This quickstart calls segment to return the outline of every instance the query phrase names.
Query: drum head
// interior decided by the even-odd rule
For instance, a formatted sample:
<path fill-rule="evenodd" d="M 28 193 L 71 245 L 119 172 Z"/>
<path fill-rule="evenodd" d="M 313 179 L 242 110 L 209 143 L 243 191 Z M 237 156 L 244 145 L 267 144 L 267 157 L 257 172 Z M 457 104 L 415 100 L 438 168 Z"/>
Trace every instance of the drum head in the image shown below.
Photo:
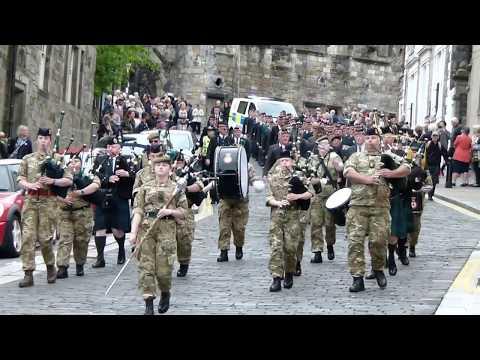
<path fill-rule="evenodd" d="M 349 201 L 351 197 L 352 191 L 350 188 L 344 188 L 339 190 L 338 190 L 331 195 L 327 200 L 325 205 L 327 209 L 332 210 L 340 207 L 344 205 Z"/>
<path fill-rule="evenodd" d="M 238 165 L 240 180 L 239 178 L 240 191 L 243 198 L 247 197 L 248 193 L 249 186 L 248 179 L 248 165 L 246 153 L 245 149 L 243 147 L 239 147 Z"/>

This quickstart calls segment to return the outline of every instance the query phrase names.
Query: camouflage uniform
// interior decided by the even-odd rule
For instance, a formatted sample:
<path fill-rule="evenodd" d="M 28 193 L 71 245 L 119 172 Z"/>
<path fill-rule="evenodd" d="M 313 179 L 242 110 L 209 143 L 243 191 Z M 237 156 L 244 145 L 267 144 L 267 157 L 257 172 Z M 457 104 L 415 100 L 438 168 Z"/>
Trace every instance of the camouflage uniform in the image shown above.
<path fill-rule="evenodd" d="M 333 216 L 332 215 L 325 205 L 329 196 L 334 193 L 336 189 L 331 183 L 324 184 L 321 185 L 322 191 L 314 196 L 311 205 L 311 252 L 323 252 L 324 248 L 324 241 L 323 228 L 325 228 L 325 239 L 327 246 L 334 245 L 336 241 L 336 229 Z M 336 182 L 338 178 L 337 172 L 334 166 L 334 162 L 335 160 L 343 164 L 342 159 L 334 152 L 329 152 L 325 157 L 324 162 L 334 182 Z M 324 178 L 328 179 L 325 171 L 322 165 L 319 165 L 317 169 L 317 175 L 320 179 Z"/>
<path fill-rule="evenodd" d="M 148 214 L 148 212 L 160 210 L 164 206 L 175 189 L 176 183 L 169 180 L 164 184 L 159 184 L 156 180 L 141 186 L 135 198 L 133 213 L 141 216 L 142 222 L 141 222 L 138 235 L 142 242 L 139 252 L 139 288 L 142 292 L 145 299 L 152 296 L 156 296 L 157 290 L 156 283 L 162 292 L 169 292 L 171 287 L 171 280 L 173 267 L 176 257 L 176 221 L 172 218 L 164 218 L 160 219 L 154 224 L 156 218 L 156 214 Z M 181 193 L 180 197 L 172 202 L 172 207 L 181 208 L 187 211 L 188 207 L 185 195 Z M 147 236 L 147 232 L 153 224 L 155 227 Z"/>
<path fill-rule="evenodd" d="M 301 233 L 299 243 L 297 249 L 297 262 L 301 262 L 303 258 L 303 254 L 305 239 L 306 229 L 310 221 L 310 209 L 306 211 L 302 210 L 301 213 L 299 221 L 300 225 L 300 229 Z"/>
<path fill-rule="evenodd" d="M 53 251 L 52 238 L 56 224 L 57 206 L 56 196 L 52 194 L 48 196 L 40 195 L 30 195 L 27 190 L 21 216 L 23 234 L 21 252 L 22 267 L 24 271 L 35 271 L 35 242 L 38 239 L 44 261 L 47 266 L 55 265 L 55 256 Z M 41 176 L 41 165 L 50 155 L 40 154 L 38 151 L 25 156 L 20 164 L 17 181 L 24 180 L 30 183 L 34 183 L 38 181 Z M 72 175 L 68 169 L 64 170 L 64 178 L 73 179 Z M 56 154 L 53 159 L 60 161 L 61 157 Z M 49 186 L 45 185 L 41 191 L 49 190 Z"/>
<path fill-rule="evenodd" d="M 148 162 L 148 164 L 136 173 L 135 180 L 133 187 L 133 193 L 134 195 L 138 191 L 141 186 L 153 180 L 155 180 L 155 176 L 152 168 L 150 162 Z"/>
<path fill-rule="evenodd" d="M 390 229 L 391 219 L 389 210 L 390 206 L 389 198 L 390 190 L 384 178 L 380 177 L 381 185 L 351 184 L 352 196 L 350 202 L 350 208 L 347 213 L 346 218 L 346 229 L 349 242 L 348 247 L 348 260 L 350 272 L 354 277 L 364 276 L 365 270 L 364 240 L 367 235 L 369 236 L 369 248 L 373 270 L 382 271 L 385 264 L 387 245 L 387 240 L 390 235 Z M 363 175 L 372 176 L 382 166 L 380 153 L 376 153 L 358 152 L 351 155 L 345 165 L 344 174 L 351 168 Z"/>
<path fill-rule="evenodd" d="M 178 262 L 185 265 L 190 263 L 191 258 L 192 244 L 194 237 L 195 226 L 194 215 L 192 210 L 193 202 L 189 200 L 187 195 L 188 208 L 185 213 L 185 219 L 179 221 L 177 227 L 176 233 L 177 249 L 177 254 Z M 204 186 L 202 181 L 198 180 L 195 182 L 202 190 Z"/>
<path fill-rule="evenodd" d="M 245 240 L 245 230 L 248 222 L 249 210 L 249 202 L 248 197 L 245 199 L 221 199 L 219 205 L 219 231 L 218 248 L 221 250 L 230 250 L 230 240 L 233 232 L 234 245 L 237 247 L 243 247 Z M 251 184 L 255 177 L 255 171 L 252 165 L 248 164 L 248 171 L 249 183 Z"/>
<path fill-rule="evenodd" d="M 89 242 L 91 237 L 93 226 L 93 211 L 89 203 L 80 197 L 73 202 L 72 206 L 67 206 L 64 204 L 60 204 L 59 209 L 59 224 L 60 240 L 58 244 L 57 259 L 57 266 L 69 267 L 70 255 L 73 245 L 73 254 L 76 265 L 84 265 L 86 262 Z M 100 179 L 96 176 L 92 181 L 101 187 Z"/>
<path fill-rule="evenodd" d="M 300 217 L 306 213 L 293 204 L 286 208 L 271 207 L 270 239 L 271 257 L 270 255 L 269 269 L 273 277 L 283 277 L 285 273 L 295 273 L 297 258 L 297 253 L 302 235 L 302 226 L 300 223 Z M 268 185 L 266 205 L 270 207 L 270 201 L 276 200 L 278 201 L 285 200 L 287 196 L 289 188 L 289 184 L 292 174 L 289 170 L 278 167 L 274 167 L 269 171 L 268 178 Z M 308 190 L 313 194 L 315 190 L 310 186 Z"/>

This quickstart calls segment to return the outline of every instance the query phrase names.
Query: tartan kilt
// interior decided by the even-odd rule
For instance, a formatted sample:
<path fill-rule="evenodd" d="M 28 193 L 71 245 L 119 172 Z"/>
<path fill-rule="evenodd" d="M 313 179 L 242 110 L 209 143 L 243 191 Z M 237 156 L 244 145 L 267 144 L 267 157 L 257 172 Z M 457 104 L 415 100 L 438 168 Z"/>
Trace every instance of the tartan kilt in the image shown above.
<path fill-rule="evenodd" d="M 411 208 L 411 204 L 410 197 L 401 195 L 398 195 L 390 199 L 391 231 L 391 235 L 400 238 L 407 238 L 407 234 L 413 231 L 413 213 Z"/>

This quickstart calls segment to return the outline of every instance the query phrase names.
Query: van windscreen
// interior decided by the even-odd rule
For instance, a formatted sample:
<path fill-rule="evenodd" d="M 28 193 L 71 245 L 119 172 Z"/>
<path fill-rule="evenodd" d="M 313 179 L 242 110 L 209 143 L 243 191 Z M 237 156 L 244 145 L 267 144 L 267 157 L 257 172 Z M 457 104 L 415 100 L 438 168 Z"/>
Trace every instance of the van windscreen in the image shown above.
<path fill-rule="evenodd" d="M 277 118 L 281 111 L 285 111 L 287 114 L 291 114 L 296 117 L 298 115 L 297 114 L 294 108 L 291 104 L 282 102 L 259 101 L 257 103 L 258 107 L 258 111 Z"/>

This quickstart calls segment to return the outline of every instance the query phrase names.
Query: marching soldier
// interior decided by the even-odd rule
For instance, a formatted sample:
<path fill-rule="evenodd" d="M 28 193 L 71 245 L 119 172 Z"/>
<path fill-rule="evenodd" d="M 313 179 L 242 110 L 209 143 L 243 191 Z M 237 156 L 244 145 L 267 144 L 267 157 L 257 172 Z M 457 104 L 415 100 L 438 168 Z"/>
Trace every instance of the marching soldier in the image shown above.
<path fill-rule="evenodd" d="M 250 141 L 246 138 L 242 136 L 241 127 L 242 126 L 238 124 L 234 126 L 233 139 L 233 145 L 240 146 L 244 147 L 247 157 L 247 162 L 249 161 L 251 154 L 251 150 Z"/>
<path fill-rule="evenodd" d="M 193 205 L 199 206 L 205 197 L 203 191 L 204 185 L 202 181 L 189 174 L 181 174 L 186 164 L 183 154 L 179 151 L 174 165 L 174 169 L 178 174 L 178 176 L 187 176 L 187 182 L 185 190 L 188 207 L 185 212 L 185 218 L 178 221 L 178 225 L 176 229 L 177 257 L 180 267 L 177 273 L 177 277 L 185 277 L 188 271 L 191 259 L 192 245 L 194 238 L 195 225 L 194 216 L 192 209 Z"/>
<path fill-rule="evenodd" d="M 20 254 L 21 252 L 22 267 L 25 273 L 24 279 L 18 285 L 22 287 L 34 286 L 33 275 L 35 268 L 35 244 L 37 237 L 41 247 L 42 255 L 47 268 L 47 282 L 54 284 L 56 280 L 55 257 L 51 240 L 55 224 L 54 215 L 57 207 L 56 196 L 48 186 L 52 185 L 63 187 L 72 186 L 72 175 L 67 168 L 61 180 L 50 178 L 41 173 L 41 165 L 53 157 L 50 148 L 51 144 L 51 130 L 46 128 L 39 128 L 36 141 L 37 145 L 37 151 L 24 157 L 20 165 L 17 181 L 22 188 L 26 190 L 26 194 L 21 216 L 23 233 L 23 239 Z M 58 161 L 60 157 L 56 154 L 53 158 Z"/>
<path fill-rule="evenodd" d="M 164 155 L 165 151 L 161 145 L 157 143 L 150 146 L 150 150 L 148 156 L 148 163 L 140 170 L 136 173 L 135 180 L 133 187 L 133 195 L 135 195 L 140 187 L 145 184 L 155 179 L 155 176 L 151 164 L 155 159 L 160 157 Z"/>
<path fill-rule="evenodd" d="M 176 230 L 177 222 L 185 218 L 185 212 L 188 207 L 187 200 L 184 194 L 174 198 L 169 207 L 164 209 L 175 190 L 176 184 L 170 180 L 171 162 L 168 155 L 154 160 L 152 164 L 155 175 L 155 180 L 142 186 L 135 197 L 130 242 L 134 247 L 141 241 L 139 252 L 139 288 L 142 293 L 146 306 L 145 315 L 154 315 L 153 301 L 157 294 L 157 282 L 161 293 L 161 297 L 158 309 L 159 313 L 165 313 L 169 310 L 172 271 L 176 256 Z"/>
<path fill-rule="evenodd" d="M 93 226 L 93 212 L 89 202 L 81 198 L 81 196 L 92 194 L 100 188 L 100 179 L 96 176 L 90 185 L 81 190 L 75 190 L 71 188 L 66 198 L 57 197 L 60 203 L 59 225 L 60 239 L 58 244 L 57 259 L 57 264 L 58 270 L 57 275 L 57 279 L 68 278 L 68 270 L 70 259 L 70 255 L 73 245 L 73 254 L 76 265 L 76 276 L 84 276 L 84 265 L 87 259 L 88 248 Z M 82 161 L 80 157 L 74 157 L 71 161 L 68 167 L 72 174 L 78 174 L 81 170 Z"/>
<path fill-rule="evenodd" d="M 349 269 L 353 279 L 353 283 L 349 290 L 351 292 L 357 292 L 365 290 L 364 283 L 365 265 L 364 244 L 365 238 L 368 234 L 370 244 L 369 249 L 372 261 L 372 268 L 375 274 L 379 288 L 385 289 L 387 282 L 383 269 L 385 264 L 387 241 L 390 229 L 390 215 L 389 211 L 390 205 L 389 198 L 390 190 L 385 180 L 387 178 L 396 178 L 406 176 L 410 171 L 408 167 L 402 166 L 395 170 L 381 169 L 380 136 L 375 128 L 371 128 L 366 131 L 365 151 L 352 154 L 345 165 L 344 176 L 351 181 L 352 196 L 350 202 L 350 207 L 346 217 L 346 226 L 348 243 L 348 257 Z"/>
<path fill-rule="evenodd" d="M 297 194 L 289 193 L 289 181 L 291 180 L 293 172 L 293 158 L 289 151 L 284 151 L 279 154 L 278 165 L 271 170 L 268 175 L 268 180 L 269 186 L 267 191 L 266 206 L 271 207 L 270 242 L 271 253 L 269 267 L 273 280 L 269 290 L 272 292 L 281 291 L 281 279 L 284 278 L 284 288 L 291 288 L 293 285 L 293 275 L 296 271 L 297 255 L 298 248 L 301 237 L 302 228 L 299 222 L 302 211 L 296 203 L 294 202 L 298 200 L 308 200 L 313 196 L 314 192 L 313 188 L 302 194 Z"/>
<path fill-rule="evenodd" d="M 336 241 L 336 229 L 333 216 L 325 206 L 326 201 L 330 195 L 334 193 L 338 187 L 337 182 L 339 178 L 338 173 L 343 171 L 344 164 L 340 156 L 335 152 L 330 149 L 329 141 L 327 136 L 323 136 L 318 140 L 319 158 L 319 164 L 317 170 L 317 177 L 312 180 L 312 185 L 318 186 L 319 192 L 314 195 L 311 206 L 311 245 L 314 256 L 311 260 L 311 263 L 322 263 L 322 253 L 324 249 L 324 239 L 323 230 L 325 227 L 325 240 L 327 244 L 328 259 L 333 260 L 335 256 L 333 247 Z"/>
<path fill-rule="evenodd" d="M 231 236 L 233 235 L 233 241 L 236 248 L 235 256 L 237 260 L 243 259 L 243 248 L 245 241 L 245 230 L 248 222 L 249 210 L 249 200 L 247 195 L 247 198 L 241 199 L 220 199 L 218 213 L 219 211 L 219 230 L 218 247 L 220 250 L 220 254 L 216 262 L 224 262 L 228 261 L 228 252 L 230 249 Z M 254 167 L 250 164 L 248 164 L 248 171 L 249 185 L 253 185 L 253 181 L 257 180 Z"/>

